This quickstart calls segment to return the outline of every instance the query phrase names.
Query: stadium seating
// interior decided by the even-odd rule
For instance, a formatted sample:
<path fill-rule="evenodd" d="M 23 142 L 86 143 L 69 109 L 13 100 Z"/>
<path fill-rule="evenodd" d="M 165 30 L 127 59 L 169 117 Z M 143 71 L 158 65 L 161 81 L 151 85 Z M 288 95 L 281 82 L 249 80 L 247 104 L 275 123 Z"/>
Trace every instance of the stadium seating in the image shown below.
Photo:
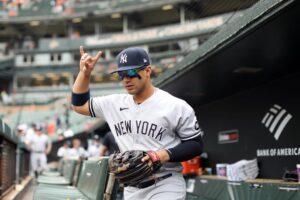
<path fill-rule="evenodd" d="M 71 185 L 73 181 L 73 178 L 75 170 L 77 165 L 80 165 L 80 162 L 76 159 L 77 160 L 71 159 L 64 161 L 63 170 L 63 176 L 47 176 L 43 175 L 38 177 L 37 182 L 40 183 L 46 184 L 63 185 Z"/>
<path fill-rule="evenodd" d="M 78 182 L 78 187 L 62 186 L 64 187 L 56 186 L 50 186 L 42 185 L 37 187 L 34 196 L 34 200 L 41 200 L 64 199 L 72 199 L 93 200 L 97 200 L 102 198 L 104 194 L 106 182 L 108 174 L 107 170 L 108 166 L 108 157 L 103 157 L 100 161 L 94 160 L 88 160 L 83 162 L 83 164 Z"/>
<path fill-rule="evenodd" d="M 55 177 L 62 176 L 63 174 L 63 168 L 65 163 L 64 159 L 60 159 L 59 162 L 58 167 L 56 171 L 43 171 L 41 175 L 51 177 Z"/>

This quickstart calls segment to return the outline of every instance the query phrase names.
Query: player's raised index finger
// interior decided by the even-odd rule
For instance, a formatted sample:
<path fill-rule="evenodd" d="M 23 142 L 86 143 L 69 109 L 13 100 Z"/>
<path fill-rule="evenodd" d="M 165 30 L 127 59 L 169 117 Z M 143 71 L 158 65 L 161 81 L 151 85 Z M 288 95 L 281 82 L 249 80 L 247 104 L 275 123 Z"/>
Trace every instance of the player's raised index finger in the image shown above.
<path fill-rule="evenodd" d="M 102 55 L 102 50 L 101 52 L 100 50 L 94 58 L 96 62 L 97 62 Z"/>
<path fill-rule="evenodd" d="M 81 56 L 83 56 L 84 52 L 83 46 L 80 46 L 80 52 Z"/>

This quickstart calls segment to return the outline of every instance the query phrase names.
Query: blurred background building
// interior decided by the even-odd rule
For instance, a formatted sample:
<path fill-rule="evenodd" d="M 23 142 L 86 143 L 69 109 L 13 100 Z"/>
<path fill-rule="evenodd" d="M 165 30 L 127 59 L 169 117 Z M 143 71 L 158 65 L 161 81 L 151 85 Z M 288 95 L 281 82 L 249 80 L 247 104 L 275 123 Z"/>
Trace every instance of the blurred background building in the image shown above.
<path fill-rule="evenodd" d="M 249 0 L 245 1 L 233 0 L 224 2 L 207 0 L 200 1 L 190 0 L 104 0 L 100 1 L 84 0 L 53 0 L 49 1 L 33 0 L 2 0 L 0 4 L 0 88 L 2 100 L 0 110 L 3 120 L 15 129 L 21 124 L 40 123 L 55 141 L 62 132 L 68 136 L 86 131 L 90 132 L 102 126 L 101 120 L 92 120 L 76 114 L 70 110 L 70 93 L 72 84 L 78 72 L 79 54 L 79 46 L 82 45 L 90 53 L 94 55 L 101 49 L 104 53 L 103 57 L 97 65 L 92 75 L 91 82 L 92 95 L 102 95 L 119 92 L 124 92 L 117 77 L 112 76 L 108 73 L 116 67 L 115 60 L 116 55 L 124 48 L 130 46 L 141 46 L 149 52 L 152 60 L 155 79 L 165 72 L 172 68 L 188 54 L 196 49 L 205 41 L 234 18 L 239 16 L 243 10 L 254 4 L 257 0 Z"/>

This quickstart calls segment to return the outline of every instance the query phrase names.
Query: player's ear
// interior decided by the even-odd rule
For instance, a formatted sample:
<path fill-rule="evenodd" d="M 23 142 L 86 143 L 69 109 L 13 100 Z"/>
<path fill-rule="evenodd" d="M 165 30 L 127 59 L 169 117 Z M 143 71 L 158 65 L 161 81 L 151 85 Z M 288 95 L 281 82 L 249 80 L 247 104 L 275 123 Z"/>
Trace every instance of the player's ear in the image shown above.
<path fill-rule="evenodd" d="M 151 77 L 152 69 L 150 65 L 148 66 L 147 66 L 145 70 L 146 72 L 147 77 Z"/>

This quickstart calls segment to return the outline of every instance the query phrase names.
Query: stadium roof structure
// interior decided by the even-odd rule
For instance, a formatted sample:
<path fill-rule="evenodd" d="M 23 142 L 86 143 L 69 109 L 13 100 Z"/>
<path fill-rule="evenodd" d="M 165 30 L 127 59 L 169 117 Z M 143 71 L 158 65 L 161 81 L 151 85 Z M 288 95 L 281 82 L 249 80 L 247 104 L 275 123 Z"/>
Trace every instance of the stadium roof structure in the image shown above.
<path fill-rule="evenodd" d="M 176 96 L 184 99 L 188 102 L 195 108 L 200 106 L 234 94 L 269 82 L 278 78 L 297 71 L 299 68 L 292 63 L 298 63 L 298 54 L 292 50 L 298 49 L 300 31 L 296 27 L 296 21 L 300 16 L 300 5 L 299 1 L 293 0 L 262 0 L 257 3 L 248 9 L 241 15 L 232 20 L 217 33 L 206 41 L 195 51 L 186 56 L 184 59 L 173 68 L 167 71 L 158 78 L 155 84 L 159 87 L 164 89 Z"/>
<path fill-rule="evenodd" d="M 237 11 L 248 7 L 258 0 L 250 0 L 244 1 L 238 0 L 222 1 L 200 0 L 202 1 L 188 0 L 118 0 L 114 1 L 108 0 L 102 1 L 88 1 L 78 5 L 74 4 L 74 13 L 64 13 L 65 11 L 58 13 L 53 13 L 50 3 L 50 1 L 35 1 L 34 5 L 28 8 L 21 6 L 17 16 L 7 17 L 8 11 L 0 10 L 0 42 L 8 41 L 13 38 L 20 41 L 25 36 L 30 36 L 34 39 L 45 38 L 50 38 L 55 35 L 58 37 L 68 37 L 73 30 L 80 34 L 80 37 L 88 35 L 118 32 L 128 32 L 150 27 L 159 26 L 176 23 L 182 20 L 187 21 Z M 163 9 L 164 6 L 171 6 L 172 9 L 168 10 Z M 113 18 L 116 13 L 120 17 Z M 0 9 L 2 8 L 0 1 Z"/>
<path fill-rule="evenodd" d="M 56 45 L 55 47 L 51 47 L 54 40 L 51 38 L 46 38 L 40 39 L 38 48 L 30 50 L 26 49 L 21 49 L 17 51 L 21 53 L 25 52 L 30 53 L 57 52 L 74 51 L 78 51 L 78 47 L 83 44 L 84 44 L 85 49 L 117 48 L 125 46 L 141 45 L 145 44 L 158 43 L 165 43 L 169 41 L 172 41 L 194 37 L 209 35 L 213 32 L 217 32 L 222 25 L 230 19 L 238 16 L 237 12 L 229 13 L 203 18 L 182 24 L 174 24 L 143 29 L 132 32 L 124 33 L 121 32 L 117 33 L 109 33 L 105 34 L 88 36 L 84 36 L 75 39 L 71 38 L 55 38 Z"/>
<path fill-rule="evenodd" d="M 71 13 L 56 13 L 52 11 L 52 7 L 49 1 L 45 1 L 35 2 L 34 6 L 24 9 L 20 9 L 18 15 L 13 17 L 0 17 L 0 22 L 9 22 L 22 23 L 27 22 L 33 20 L 57 20 L 58 18 L 65 19 L 71 19 L 75 17 L 81 17 L 104 16 L 109 15 L 113 13 L 119 12 L 126 13 L 136 12 L 138 10 L 147 10 L 162 6 L 166 4 L 174 4 L 191 2 L 193 0 L 125 0 L 127 1 L 122 0 L 112 1 L 108 0 L 104 1 L 94 1 L 86 2 L 78 4 L 79 5 L 75 4 L 71 7 L 75 10 Z M 2 7 L 2 3 L 0 1 L 0 7 Z"/>

